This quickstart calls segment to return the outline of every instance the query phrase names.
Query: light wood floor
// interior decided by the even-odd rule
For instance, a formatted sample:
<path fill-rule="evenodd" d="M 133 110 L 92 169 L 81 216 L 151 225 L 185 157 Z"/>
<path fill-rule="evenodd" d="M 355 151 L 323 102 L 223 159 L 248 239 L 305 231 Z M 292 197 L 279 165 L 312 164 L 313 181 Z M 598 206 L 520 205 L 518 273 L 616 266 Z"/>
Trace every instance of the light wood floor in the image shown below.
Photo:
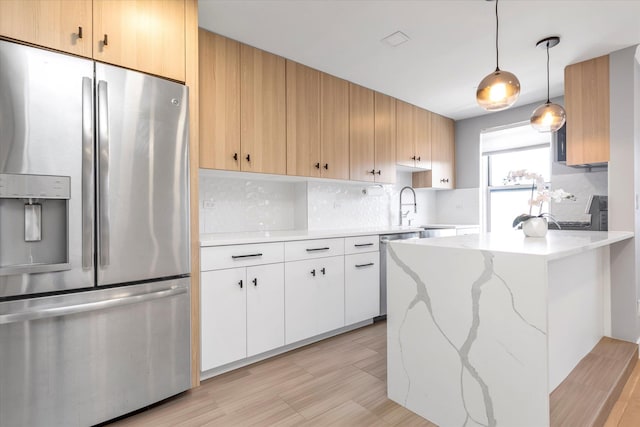
<path fill-rule="evenodd" d="M 157 406 L 119 421 L 111 426 L 351 426 L 435 426 L 386 398 L 386 322 L 379 323 L 317 343 L 259 363 L 204 381 L 199 388 L 184 393 Z M 604 427 L 640 427 L 640 362 L 635 368 Z"/>

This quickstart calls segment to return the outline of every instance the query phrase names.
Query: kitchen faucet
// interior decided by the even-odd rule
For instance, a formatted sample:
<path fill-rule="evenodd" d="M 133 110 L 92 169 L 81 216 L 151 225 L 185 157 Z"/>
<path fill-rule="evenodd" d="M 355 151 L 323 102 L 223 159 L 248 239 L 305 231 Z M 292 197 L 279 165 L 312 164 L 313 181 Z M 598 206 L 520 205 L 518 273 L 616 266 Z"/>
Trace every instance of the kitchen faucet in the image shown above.
<path fill-rule="evenodd" d="M 401 189 L 399 197 L 399 225 L 402 226 L 402 219 L 407 217 L 409 211 L 403 214 L 402 210 L 402 206 L 413 205 L 414 213 L 417 213 L 417 208 L 416 197 L 414 189 L 410 186 L 406 186 Z M 413 193 L 413 203 L 403 203 L 402 198 L 403 192 L 408 189 Z M 409 226 L 411 225 L 411 221 L 409 218 Z"/>

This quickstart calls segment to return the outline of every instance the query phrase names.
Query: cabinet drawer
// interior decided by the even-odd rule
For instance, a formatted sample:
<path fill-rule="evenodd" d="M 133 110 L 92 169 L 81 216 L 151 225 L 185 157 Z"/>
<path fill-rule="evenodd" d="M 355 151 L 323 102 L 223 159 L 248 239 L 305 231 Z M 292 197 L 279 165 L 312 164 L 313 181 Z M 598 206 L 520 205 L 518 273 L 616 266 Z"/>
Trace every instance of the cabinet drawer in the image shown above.
<path fill-rule="evenodd" d="M 292 261 L 319 258 L 340 255 L 344 255 L 344 238 L 338 238 L 336 239 L 323 239 L 285 242 L 285 261 Z"/>
<path fill-rule="evenodd" d="M 357 253 L 379 251 L 379 235 L 368 235 L 370 236 L 365 236 L 349 237 L 345 238 L 345 254 L 352 254 Z"/>
<path fill-rule="evenodd" d="M 214 270 L 275 263 L 279 262 L 283 262 L 284 252 L 284 242 L 272 243 L 222 246 L 212 247 L 206 247 L 201 249 L 201 271 Z"/>

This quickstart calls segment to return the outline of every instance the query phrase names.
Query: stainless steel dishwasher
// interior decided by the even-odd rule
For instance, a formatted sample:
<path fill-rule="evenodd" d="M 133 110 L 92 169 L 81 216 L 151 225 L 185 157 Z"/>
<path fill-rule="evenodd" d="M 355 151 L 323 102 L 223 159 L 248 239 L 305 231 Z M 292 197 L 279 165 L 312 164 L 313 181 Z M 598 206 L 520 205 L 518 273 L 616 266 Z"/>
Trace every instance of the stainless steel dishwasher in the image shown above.
<path fill-rule="evenodd" d="M 421 232 L 406 232 L 402 233 L 399 233 L 383 235 L 380 236 L 379 246 L 380 254 L 380 315 L 373 320 L 381 320 L 386 318 L 387 310 L 387 247 L 389 242 L 395 240 L 417 239 L 421 237 Z"/>

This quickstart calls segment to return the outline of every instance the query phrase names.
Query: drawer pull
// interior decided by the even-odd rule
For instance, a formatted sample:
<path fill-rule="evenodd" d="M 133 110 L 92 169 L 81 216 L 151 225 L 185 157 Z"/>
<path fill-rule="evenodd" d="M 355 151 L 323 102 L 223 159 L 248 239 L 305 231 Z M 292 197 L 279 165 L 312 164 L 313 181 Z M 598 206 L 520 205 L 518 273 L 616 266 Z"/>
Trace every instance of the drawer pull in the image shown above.
<path fill-rule="evenodd" d="M 240 280 L 238 283 L 238 284 L 242 290 L 243 286 L 243 280 Z"/>
<path fill-rule="evenodd" d="M 316 271 L 314 268 L 311 272 L 311 275 L 315 277 L 316 275 Z"/>
<path fill-rule="evenodd" d="M 360 268 L 364 267 L 373 266 L 374 264 L 372 261 L 371 263 L 361 264 L 356 264 L 355 266 L 356 268 Z"/>
<path fill-rule="evenodd" d="M 80 25 L 78 28 L 78 34 L 77 32 L 78 36 L 77 34 L 78 39 L 82 39 L 83 37 L 83 29 Z"/>
<path fill-rule="evenodd" d="M 324 267 L 319 271 L 321 271 L 324 276 L 326 273 L 326 271 Z"/>
<path fill-rule="evenodd" d="M 309 248 L 305 250 L 308 252 L 312 252 L 323 251 L 330 250 L 330 247 L 323 247 L 319 248 Z"/>
<path fill-rule="evenodd" d="M 264 254 L 260 253 L 254 253 L 256 254 L 238 255 L 232 255 L 232 259 L 236 260 L 237 259 L 249 258 L 254 257 L 260 257 Z"/>
<path fill-rule="evenodd" d="M 257 278 L 254 278 L 252 281 L 252 283 L 255 285 L 253 286 L 257 286 L 258 282 Z"/>
<path fill-rule="evenodd" d="M 372 243 L 366 243 L 364 244 L 354 244 L 355 247 L 365 247 L 371 246 L 375 245 Z"/>

